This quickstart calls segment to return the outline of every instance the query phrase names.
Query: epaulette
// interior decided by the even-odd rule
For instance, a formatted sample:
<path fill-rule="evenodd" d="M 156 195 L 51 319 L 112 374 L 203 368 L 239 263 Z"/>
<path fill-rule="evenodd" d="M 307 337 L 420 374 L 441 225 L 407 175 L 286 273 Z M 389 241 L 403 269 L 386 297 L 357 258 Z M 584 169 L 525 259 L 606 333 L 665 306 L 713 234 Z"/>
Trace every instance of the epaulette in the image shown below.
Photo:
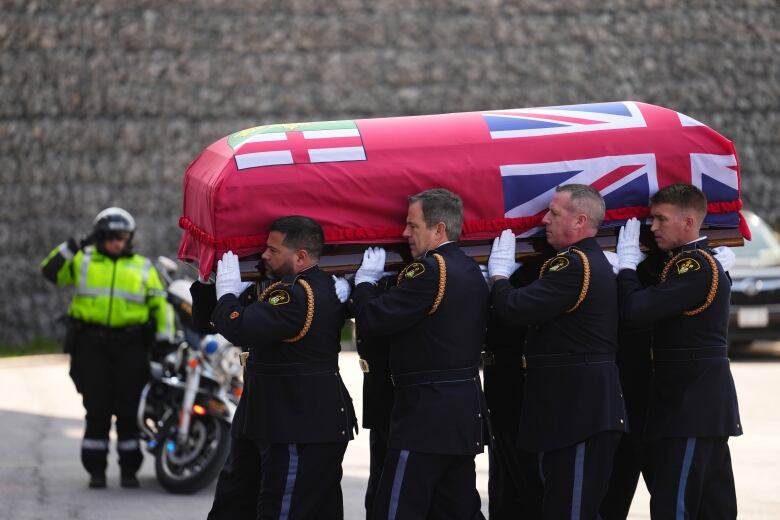
<path fill-rule="evenodd" d="M 437 292 L 432 308 L 429 310 L 428 315 L 434 314 L 440 305 L 444 295 L 446 286 L 446 264 L 442 255 L 438 253 L 432 253 L 431 257 L 436 260 L 439 268 L 439 280 Z M 397 283 L 399 286 L 402 281 L 412 279 L 424 273 L 426 269 L 425 263 L 416 261 L 408 265 L 398 273 Z"/>
<path fill-rule="evenodd" d="M 570 261 L 566 254 L 572 253 L 576 254 L 581 259 L 583 266 L 583 280 L 579 296 L 574 306 L 567 310 L 566 313 L 572 312 L 578 308 L 584 300 L 588 292 L 590 281 L 590 265 L 586 254 L 582 251 L 574 247 L 570 248 L 557 254 L 557 255 L 547 260 L 541 267 L 539 276 L 540 280 L 546 272 L 559 272 L 566 268 L 570 265 Z"/>
<path fill-rule="evenodd" d="M 291 294 L 294 283 L 291 283 L 279 281 L 270 285 L 259 295 L 258 300 L 267 302 L 274 306 L 283 305 L 289 303 L 292 299 Z M 291 338 L 283 339 L 284 342 L 291 343 L 301 340 L 308 332 L 311 326 L 314 315 L 314 296 L 313 291 L 309 283 L 302 278 L 296 278 L 296 280 L 305 291 L 307 300 L 307 310 L 304 325 L 300 332 L 295 336 Z"/>
<path fill-rule="evenodd" d="M 704 303 L 700 306 L 691 310 L 682 312 L 687 316 L 693 316 L 702 312 L 708 308 L 712 303 L 717 292 L 719 281 L 718 267 L 712 254 L 702 249 L 696 249 L 681 252 L 674 256 L 667 262 L 662 271 L 660 277 L 661 282 L 665 281 L 671 269 L 674 267 L 677 275 L 683 275 L 700 270 L 702 266 L 696 258 L 686 257 L 685 255 L 697 253 L 703 256 L 710 266 L 712 274 L 711 286 Z"/>

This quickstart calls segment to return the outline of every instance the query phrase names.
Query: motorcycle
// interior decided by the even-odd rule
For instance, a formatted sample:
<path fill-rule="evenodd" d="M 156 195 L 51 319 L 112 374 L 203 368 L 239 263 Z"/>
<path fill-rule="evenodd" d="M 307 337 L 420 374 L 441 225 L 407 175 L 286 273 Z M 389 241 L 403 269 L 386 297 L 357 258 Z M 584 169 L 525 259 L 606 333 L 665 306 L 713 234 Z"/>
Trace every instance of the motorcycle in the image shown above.
<path fill-rule="evenodd" d="M 230 426 L 243 388 L 242 371 L 239 358 L 240 350 L 218 334 L 203 335 L 196 332 L 192 320 L 192 302 L 189 290 L 192 280 L 179 274 L 179 264 L 166 257 L 158 257 L 157 262 L 158 271 L 165 282 L 168 299 L 175 310 L 179 327 L 176 334 L 176 350 L 164 353 L 151 361 L 151 378 L 142 393 L 138 409 L 137 419 L 146 448 L 154 456 L 156 477 L 166 491 L 177 494 L 191 494 L 208 485 L 219 473 L 228 455 L 230 443 Z"/>

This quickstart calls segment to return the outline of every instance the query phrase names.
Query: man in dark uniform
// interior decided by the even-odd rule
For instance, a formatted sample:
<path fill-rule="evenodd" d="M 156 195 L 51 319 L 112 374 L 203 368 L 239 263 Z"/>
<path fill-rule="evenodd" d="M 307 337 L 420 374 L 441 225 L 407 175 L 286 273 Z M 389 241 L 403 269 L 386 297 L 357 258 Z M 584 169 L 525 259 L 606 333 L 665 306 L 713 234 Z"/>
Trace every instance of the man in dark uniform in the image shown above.
<path fill-rule="evenodd" d="M 648 489 L 652 481 L 652 471 L 649 449 L 642 438 L 648 403 L 652 371 L 651 360 L 652 330 L 648 327 L 629 327 L 621 322 L 618 338 L 619 349 L 617 355 L 617 361 L 630 429 L 621 439 L 615 455 L 607 492 L 601 504 L 600 513 L 604 520 L 626 520 L 641 474 Z M 657 285 L 662 268 L 666 261 L 666 255 L 656 249 L 649 253 L 648 257 L 638 265 L 637 272 L 644 287 Z"/>
<path fill-rule="evenodd" d="M 659 248 L 670 254 L 657 286 L 643 288 L 635 269 L 642 255 L 639 249 L 639 221 L 631 218 L 621 230 L 618 245 L 621 316 L 629 326 L 653 326 L 653 381 L 644 438 L 652 445 L 654 476 L 651 486 L 651 517 L 657 518 L 737 518 L 735 489 L 727 437 L 742 434 L 735 388 L 727 355 L 727 330 L 729 315 L 730 285 L 722 266 L 715 260 L 706 240 L 699 232 L 707 210 L 706 196 L 697 188 L 682 183 L 664 187 L 651 198 L 652 231 Z"/>
<path fill-rule="evenodd" d="M 531 324 L 526 343 L 526 379 L 519 428 L 519 447 L 537 454 L 539 470 L 544 489 L 543 518 L 595 519 L 606 488 L 615 449 L 627 425 L 615 355 L 617 348 L 617 288 L 613 270 L 594 237 L 604 217 L 605 205 L 599 193 L 589 186 L 574 184 L 557 187 L 543 221 L 548 241 L 559 253 L 543 265 L 539 279 L 524 287 L 514 288 L 507 279 L 515 269 L 515 236 L 507 229 L 495 242 L 488 264 L 492 285 L 493 310 L 503 322 L 517 326 Z"/>
<path fill-rule="evenodd" d="M 494 445 L 489 454 L 489 479 L 488 484 L 489 506 L 489 516 L 491 520 L 527 518 L 541 518 L 542 498 L 542 486 L 537 467 L 536 455 L 516 447 L 525 378 L 522 360 L 525 350 L 527 326 L 511 326 L 501 322 L 495 313 L 490 313 L 485 349 L 483 355 L 484 377 L 484 391 L 490 414 Z M 511 275 L 510 281 L 514 287 L 523 287 L 536 279 L 543 260 L 526 262 Z"/>
<path fill-rule="evenodd" d="M 432 189 L 409 198 L 409 207 L 404 235 L 416 260 L 400 272 L 398 285 L 382 292 L 374 285 L 384 270 L 385 252 L 380 248 L 367 250 L 362 264 L 355 277 L 356 286 L 351 301 L 358 328 L 366 334 L 390 337 L 390 367 L 395 388 L 394 402 L 390 422 L 389 447 L 374 505 L 374 519 L 407 519 L 430 518 L 467 519 L 482 518 L 479 495 L 476 489 L 475 457 L 488 441 L 486 408 L 479 378 L 479 360 L 487 325 L 488 291 L 478 265 L 462 252 L 456 243 L 463 222 L 463 207 L 460 197 L 444 189 Z"/>
<path fill-rule="evenodd" d="M 363 392 L 362 427 L 370 430 L 369 443 L 370 452 L 369 467 L 369 474 L 365 498 L 366 520 L 372 519 L 373 506 L 387 452 L 391 412 L 393 404 L 394 387 L 391 378 L 389 361 L 390 349 L 390 339 L 386 336 L 367 336 L 356 323 L 356 346 L 360 359 L 360 364 L 363 375 Z M 377 282 L 377 291 L 384 292 L 396 284 L 397 272 L 384 276 Z"/>
<path fill-rule="evenodd" d="M 233 343 L 249 349 L 244 378 L 244 391 L 233 421 L 231 451 L 219 478 L 209 519 L 302 518 L 344 518 L 341 485 L 343 455 L 356 423 L 350 397 L 339 375 L 340 334 L 345 318 L 345 307 L 337 298 L 331 278 L 316 266 L 323 246 L 323 231 L 316 222 L 306 217 L 293 216 L 278 219 L 272 225 L 262 257 L 267 274 L 279 280 L 257 296 L 241 282 L 237 256 L 227 252 L 218 264 L 215 295 L 213 286 L 197 282 L 192 286 L 194 316 L 201 322 L 209 313 L 214 329 Z M 215 297 L 218 301 L 210 313 Z"/>

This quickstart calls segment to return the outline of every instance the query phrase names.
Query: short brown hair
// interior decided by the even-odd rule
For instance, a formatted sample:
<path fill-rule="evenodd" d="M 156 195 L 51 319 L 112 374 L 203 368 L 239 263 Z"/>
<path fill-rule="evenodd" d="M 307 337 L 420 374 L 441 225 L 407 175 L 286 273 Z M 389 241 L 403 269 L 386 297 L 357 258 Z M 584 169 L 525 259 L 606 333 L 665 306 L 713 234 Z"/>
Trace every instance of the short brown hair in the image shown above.
<path fill-rule="evenodd" d="M 656 192 L 650 199 L 650 205 L 665 204 L 669 204 L 677 207 L 694 211 L 699 218 L 699 226 L 702 223 L 707 213 L 707 202 L 706 195 L 698 188 L 690 184 L 678 183 L 669 185 Z"/>

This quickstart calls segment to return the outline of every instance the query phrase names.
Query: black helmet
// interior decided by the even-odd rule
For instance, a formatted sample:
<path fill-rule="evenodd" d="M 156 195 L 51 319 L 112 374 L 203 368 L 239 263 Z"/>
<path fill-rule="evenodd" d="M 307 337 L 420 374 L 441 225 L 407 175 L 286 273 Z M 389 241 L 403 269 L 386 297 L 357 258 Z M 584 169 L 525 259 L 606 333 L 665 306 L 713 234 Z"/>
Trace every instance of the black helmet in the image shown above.
<path fill-rule="evenodd" d="M 94 227 L 94 236 L 99 242 L 107 239 L 116 234 L 123 233 L 129 233 L 131 241 L 136 227 L 134 219 L 131 214 L 122 208 L 115 207 L 111 207 L 103 210 L 96 216 L 93 223 Z"/>

